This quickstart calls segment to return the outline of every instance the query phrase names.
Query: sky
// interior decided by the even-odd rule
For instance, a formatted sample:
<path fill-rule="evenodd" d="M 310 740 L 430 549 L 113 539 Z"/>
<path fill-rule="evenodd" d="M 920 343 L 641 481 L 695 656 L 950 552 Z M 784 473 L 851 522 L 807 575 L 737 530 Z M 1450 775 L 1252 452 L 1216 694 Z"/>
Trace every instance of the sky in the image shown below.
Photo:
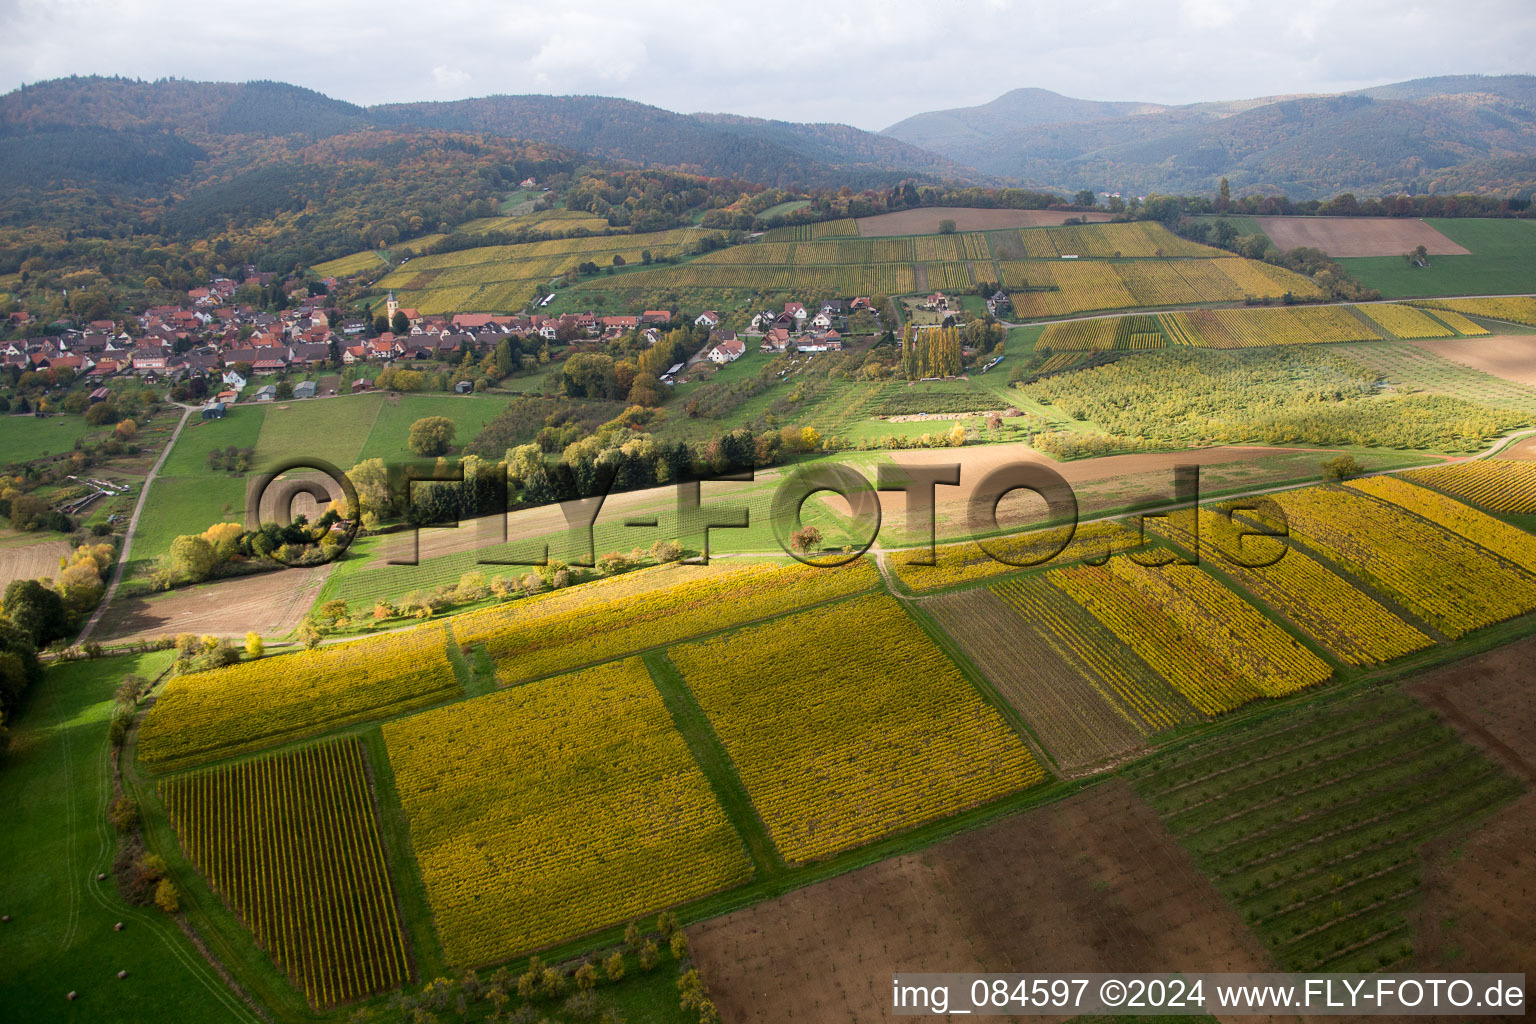
<path fill-rule="evenodd" d="M 836 121 L 875 131 L 918 112 L 983 103 L 1012 88 L 1040 87 L 1080 98 L 1178 103 L 1309 92 L 1335 92 L 1438 74 L 1536 73 L 1536 4 L 1529 0 L 1284 0 L 1087 0 L 1051 4 L 990 0 L 715 0 L 590 0 L 581 4 L 446 0 L 397 4 L 381 0 L 268 0 L 258 5 L 215 5 L 185 0 L 0 0 L 0 93 L 27 83 L 73 74 L 231 81 L 275 78 L 360 104 L 461 98 L 502 93 L 600 94 L 624 97 L 682 112 L 716 111 L 795 121 Z"/>

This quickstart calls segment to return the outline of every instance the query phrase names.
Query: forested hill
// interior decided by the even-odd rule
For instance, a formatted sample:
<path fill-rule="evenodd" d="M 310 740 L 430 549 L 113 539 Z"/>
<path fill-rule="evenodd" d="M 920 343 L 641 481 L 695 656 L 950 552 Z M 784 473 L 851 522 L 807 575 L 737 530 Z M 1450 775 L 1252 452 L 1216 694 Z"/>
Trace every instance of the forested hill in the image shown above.
<path fill-rule="evenodd" d="M 166 159 L 146 140 L 167 133 L 216 155 L 251 146 L 263 138 L 304 143 L 366 129 L 467 133 L 548 144 L 639 167 L 664 167 L 779 186 L 868 187 L 894 184 L 908 178 L 992 182 L 991 178 L 900 141 L 843 125 L 802 125 L 718 115 L 683 115 L 628 100 L 589 96 L 496 96 L 470 100 L 359 107 L 304 88 L 274 82 L 210 83 L 171 80 L 147 82 L 119 78 L 75 77 L 26 86 L 0 98 L 0 129 L 15 147 L 42 149 L 65 144 L 66 160 L 49 168 L 47 160 L 18 157 L 0 163 L 5 182 L 37 184 L 36 174 L 95 179 L 100 172 L 92 153 L 104 160 L 116 150 L 128 153 L 131 163 L 144 165 L 134 178 L 167 181 L 186 170 L 185 160 Z M 197 159 L 191 149 L 168 155 Z"/>
<path fill-rule="evenodd" d="M 368 109 L 379 124 L 493 133 L 556 143 L 606 158 L 648 166 L 673 167 L 702 175 L 739 178 L 779 186 L 806 185 L 823 187 L 889 185 L 911 176 L 935 179 L 977 179 L 986 177 L 946 159 L 896 140 L 842 125 L 804 125 L 718 115 L 683 115 L 628 100 L 593 96 L 494 96 L 460 101 L 386 105 Z"/>
<path fill-rule="evenodd" d="M 1348 190 L 1363 193 L 1444 191 L 1451 181 L 1474 190 L 1521 191 L 1536 185 L 1536 176 L 1517 174 L 1512 184 L 1506 173 L 1536 154 L 1536 75 L 1458 76 L 1417 80 L 1332 96 L 1292 96 L 1179 106 L 1078 100 L 1041 89 L 1018 89 L 982 106 L 918 114 L 890 127 L 883 133 L 1001 177 L 1062 189 L 1091 188 L 1140 193 L 1209 192 L 1225 176 L 1238 192 L 1284 192 L 1294 198 L 1317 198 Z M 1485 166 L 1497 171 L 1493 179 L 1476 185 L 1477 172 Z"/>

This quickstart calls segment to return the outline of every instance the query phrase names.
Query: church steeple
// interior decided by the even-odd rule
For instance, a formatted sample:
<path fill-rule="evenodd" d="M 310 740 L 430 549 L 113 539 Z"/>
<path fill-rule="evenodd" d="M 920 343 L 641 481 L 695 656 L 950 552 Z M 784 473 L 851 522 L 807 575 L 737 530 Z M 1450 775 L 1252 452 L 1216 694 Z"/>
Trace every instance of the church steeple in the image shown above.
<path fill-rule="evenodd" d="M 386 319 L 392 326 L 395 314 L 400 306 L 395 298 L 391 289 L 388 294 L 386 302 Z"/>

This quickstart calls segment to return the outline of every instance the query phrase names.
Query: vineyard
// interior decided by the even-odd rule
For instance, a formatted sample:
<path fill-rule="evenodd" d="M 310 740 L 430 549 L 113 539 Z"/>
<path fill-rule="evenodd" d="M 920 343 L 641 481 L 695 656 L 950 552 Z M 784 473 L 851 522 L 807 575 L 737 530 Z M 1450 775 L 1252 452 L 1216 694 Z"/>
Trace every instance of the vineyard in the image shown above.
<path fill-rule="evenodd" d="M 1304 344 L 1331 344 L 1358 341 L 1378 340 L 1380 336 L 1344 309 L 1336 307 L 1288 307 L 1262 310 L 1241 309 L 1184 311 L 1159 315 L 1162 324 L 1176 344 L 1218 349 L 1233 349 Z"/>
<path fill-rule="evenodd" d="M 1000 262 L 999 267 L 1017 313 L 1022 318 L 1057 317 L 1098 310 L 1221 302 L 1238 302 L 1249 298 L 1278 299 L 1287 294 L 1304 299 L 1323 297 L 1312 281 L 1284 269 L 1235 257 L 1197 260 L 1108 262 L 1095 260 Z"/>
<path fill-rule="evenodd" d="M 1128 316 L 1059 322 L 1047 325 L 1036 344 L 1035 351 L 1070 352 L 1085 352 L 1119 350 L 1145 350 L 1165 347 L 1166 341 L 1158 316 Z"/>
<path fill-rule="evenodd" d="M 976 589 L 923 600 L 920 605 L 963 650 L 1005 700 L 1028 721 L 1045 749 L 1066 769 L 1102 764 L 1142 748 L 1145 729 L 1097 688 L 1095 678 L 1080 667 L 1037 622 L 1025 618 L 987 589 Z"/>
<path fill-rule="evenodd" d="M 893 598 L 872 594 L 668 651 L 714 728 L 781 854 L 791 863 L 816 860 L 1043 782 L 1045 773 L 996 710 L 989 706 Z"/>
<path fill-rule="evenodd" d="M 155 771 L 173 770 L 323 732 L 351 723 L 417 708 L 457 694 L 459 687 L 447 655 L 447 639 L 443 625 L 430 625 L 352 643 L 330 645 L 303 652 L 249 661 L 225 668 L 178 676 L 166 683 L 140 729 L 139 759 Z"/>
<path fill-rule="evenodd" d="M 1290 535 L 1355 578 L 1364 581 L 1450 639 L 1536 608 L 1536 578 L 1503 562 L 1490 553 L 1424 519 L 1355 491 L 1330 488 L 1310 488 L 1273 495 L 1288 519 Z"/>
<path fill-rule="evenodd" d="M 1476 450 L 1489 440 L 1530 421 L 1530 414 L 1501 399 L 1498 407 L 1444 394 L 1407 394 L 1378 387 L 1379 376 L 1362 364 L 1370 353 L 1410 347 L 1381 345 L 1357 347 L 1347 359 L 1323 346 L 1302 345 L 1221 352 L 1176 345 L 1161 350 L 1131 353 L 1115 361 L 1018 385 L 1033 400 L 1052 404 L 1064 415 L 1093 424 L 1127 448 L 1215 443 L 1346 445 L 1424 449 L 1443 452 Z M 1453 390 L 1492 396 L 1527 395 L 1531 390 L 1455 367 L 1491 387 Z M 1059 357 L 1079 358 L 1068 351 Z"/>
<path fill-rule="evenodd" d="M 1368 304 L 1355 307 L 1357 311 L 1379 326 L 1388 333 L 1402 339 L 1426 339 L 1454 337 L 1455 332 L 1434 318 L 1411 306 L 1400 304 Z"/>
<path fill-rule="evenodd" d="M 189 860 L 255 936 L 256 942 L 317 1009 L 392 989 L 411 979 L 411 971 L 385 854 L 379 838 L 363 748 L 354 738 L 161 781 L 159 788 L 170 821 Z"/>
<path fill-rule="evenodd" d="M 1410 512 L 1470 541 L 1528 572 L 1536 574 L 1536 537 L 1478 510 L 1433 491 L 1394 477 L 1375 477 L 1351 482 L 1348 486 Z"/>
<path fill-rule="evenodd" d="M 1046 578 L 1071 596 L 1203 714 L 1219 715 L 1260 697 L 1285 695 L 1330 679 L 1332 669 L 1257 611 L 1194 566 L 1171 565 L 1149 570 L 1123 559 L 1113 559 L 1103 568 L 1084 566 L 1051 570 Z"/>
<path fill-rule="evenodd" d="M 1003 556 L 997 559 L 973 541 L 937 546 L 933 552 L 934 565 L 921 565 L 920 560 L 929 556 L 926 549 L 899 550 L 891 553 L 889 564 L 900 583 L 912 592 L 923 592 L 987 580 L 999 575 L 1019 571 L 1022 566 L 1014 563 L 1035 562 L 1061 543 L 1059 527 L 989 539 L 987 547 Z M 1120 522 L 1098 521 L 1078 526 L 1067 546 L 1046 564 L 1057 566 L 1080 560 L 1100 561 L 1111 553 L 1134 549 L 1140 543 L 1136 532 Z"/>
<path fill-rule="evenodd" d="M 499 961 L 689 900 L 749 879 L 752 869 L 742 844 L 695 763 L 643 664 L 633 659 L 492 694 L 388 723 L 383 735 L 445 957 L 455 967 Z"/>
<path fill-rule="evenodd" d="M 387 260 L 378 252 L 369 250 L 315 265 L 313 269 L 320 277 L 335 277 L 339 278 L 350 277 L 388 266 Z"/>
<path fill-rule="evenodd" d="M 1243 550 L 1233 548 L 1230 534 L 1222 533 L 1227 518 L 1213 507 L 1201 508 L 1198 543 L 1189 528 L 1187 516 L 1167 516 L 1148 521 L 1149 528 L 1181 545 L 1188 553 L 1215 560 L 1221 571 L 1286 618 L 1322 648 L 1346 664 L 1361 666 L 1379 664 L 1431 645 L 1432 640 L 1306 553 L 1290 547 L 1272 566 L 1245 567 L 1223 553 L 1243 556 Z M 1248 555 L 1244 561 L 1261 560 Z"/>
<path fill-rule="evenodd" d="M 710 566 L 670 565 L 614 577 L 565 592 L 556 592 L 460 616 L 454 620 L 455 640 L 466 648 L 482 645 L 496 662 L 498 683 L 511 684 L 672 643 L 797 608 L 870 589 L 878 585 L 878 572 L 867 559 L 834 569 L 766 563 L 734 568 L 717 562 Z"/>
<path fill-rule="evenodd" d="M 765 233 L 764 240 L 770 242 L 796 242 L 859 236 L 857 222 L 850 217 L 836 220 L 774 228 Z"/>
<path fill-rule="evenodd" d="M 1217 258 L 1229 256 L 1227 252 L 1180 238 L 1159 223 L 1135 222 L 1018 229 L 1013 232 L 993 232 L 994 247 L 1012 258 L 1057 259 L 1063 256 L 1077 256 L 1085 258 Z"/>
<path fill-rule="evenodd" d="M 1413 305 L 1429 308 L 1437 311 L 1444 310 L 1467 316 L 1476 316 L 1536 327 L 1536 298 L 1526 297 L 1506 297 L 1501 298 L 1467 299 L 1432 299 L 1415 301 Z"/>
<path fill-rule="evenodd" d="M 1536 462 L 1518 460 L 1486 459 L 1471 462 L 1420 469 L 1403 475 L 1404 479 L 1428 486 L 1447 494 L 1493 512 L 1524 515 L 1536 514 Z"/>
<path fill-rule="evenodd" d="M 1435 835 L 1464 832 L 1491 810 L 1519 795 L 1522 786 L 1488 761 L 1421 705 L 1399 693 L 1371 689 L 1340 702 L 1319 704 L 1188 745 L 1138 766 L 1132 773 L 1135 786 L 1269 948 L 1282 969 L 1294 971 L 1377 971 L 1412 964 L 1423 843 Z"/>

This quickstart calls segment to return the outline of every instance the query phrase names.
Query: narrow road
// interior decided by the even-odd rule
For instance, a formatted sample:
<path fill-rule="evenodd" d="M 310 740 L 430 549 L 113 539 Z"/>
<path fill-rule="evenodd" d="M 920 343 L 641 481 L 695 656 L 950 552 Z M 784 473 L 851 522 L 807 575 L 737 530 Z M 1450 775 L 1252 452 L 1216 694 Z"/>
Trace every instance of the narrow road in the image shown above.
<path fill-rule="evenodd" d="M 184 405 L 182 415 L 160 455 L 142 483 L 141 491 L 124 534 L 123 544 L 110 581 L 97 607 L 75 640 L 75 645 L 79 646 L 88 640 L 113 599 L 124 575 L 130 558 L 134 534 L 147 500 L 153 483 L 175 445 L 183 428 L 196 408 Z"/>

